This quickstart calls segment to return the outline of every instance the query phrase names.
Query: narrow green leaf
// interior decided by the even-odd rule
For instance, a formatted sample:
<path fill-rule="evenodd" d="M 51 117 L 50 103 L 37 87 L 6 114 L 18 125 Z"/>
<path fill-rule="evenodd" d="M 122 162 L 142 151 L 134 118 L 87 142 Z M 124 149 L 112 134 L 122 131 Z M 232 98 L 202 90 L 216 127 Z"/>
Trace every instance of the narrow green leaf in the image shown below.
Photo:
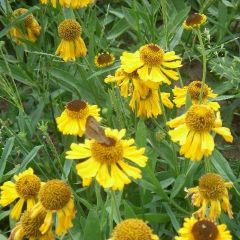
<path fill-rule="evenodd" d="M 85 225 L 84 235 L 83 239 L 86 240 L 91 240 L 95 239 L 102 240 L 101 231 L 100 226 L 99 217 L 97 213 L 93 208 L 89 213 L 86 222 L 86 227 Z"/>
<path fill-rule="evenodd" d="M 186 178 L 187 177 L 183 174 L 182 174 L 178 176 L 175 181 L 174 184 L 173 188 L 171 192 L 170 198 L 173 199 L 181 190 L 185 184 Z"/>
<path fill-rule="evenodd" d="M 3 150 L 0 162 L 0 183 L 6 166 L 7 160 L 11 152 L 14 145 L 15 137 L 12 137 L 8 139 Z"/>
<path fill-rule="evenodd" d="M 30 162 L 34 159 L 38 152 L 43 146 L 41 145 L 37 146 L 35 146 L 23 160 L 20 166 L 18 171 L 20 172 L 21 171 L 25 169 Z"/>
<path fill-rule="evenodd" d="M 147 131 L 144 121 L 141 119 L 140 119 L 137 125 L 136 136 L 136 142 L 137 146 L 141 147 L 145 147 L 147 143 Z"/>

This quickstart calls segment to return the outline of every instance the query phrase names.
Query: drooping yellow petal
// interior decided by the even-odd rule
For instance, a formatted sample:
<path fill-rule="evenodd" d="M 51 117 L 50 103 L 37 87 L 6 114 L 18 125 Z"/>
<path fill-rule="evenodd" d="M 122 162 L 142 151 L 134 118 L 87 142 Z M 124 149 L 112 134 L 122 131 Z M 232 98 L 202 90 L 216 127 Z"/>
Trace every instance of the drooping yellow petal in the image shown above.
<path fill-rule="evenodd" d="M 20 214 L 21 214 L 24 202 L 25 202 L 23 198 L 20 198 L 11 211 L 10 215 L 13 219 L 18 220 L 20 218 Z"/>
<path fill-rule="evenodd" d="M 143 154 L 145 150 L 144 148 L 137 149 L 135 146 L 130 146 L 132 147 L 129 147 L 125 149 L 124 148 L 124 152 L 123 154 L 124 158 L 128 159 L 135 163 L 141 167 L 145 167 L 146 165 L 146 163 L 148 159 L 147 157 L 143 155 Z"/>
<path fill-rule="evenodd" d="M 140 179 L 141 177 L 141 170 L 135 167 L 131 166 L 123 161 L 119 161 L 118 163 L 124 172 L 129 176 L 134 178 L 135 179 Z"/>
<path fill-rule="evenodd" d="M 50 211 L 48 211 L 44 220 L 44 221 L 39 230 L 40 230 L 41 233 L 44 234 L 48 231 L 51 225 L 52 221 L 52 212 Z"/>
<path fill-rule="evenodd" d="M 89 159 L 83 162 L 76 165 L 76 167 L 78 175 L 82 177 L 83 178 L 88 178 L 95 177 L 101 165 L 101 163 L 92 158 L 89 158 Z"/>
<path fill-rule="evenodd" d="M 186 140 L 187 137 L 190 130 L 186 125 L 187 124 L 182 124 L 184 125 L 181 125 L 177 127 L 173 130 L 171 130 L 169 131 L 169 135 L 170 135 L 173 142 L 178 142 L 179 140 L 180 145 L 181 145 L 185 144 Z"/>
<path fill-rule="evenodd" d="M 109 172 L 108 166 L 105 164 L 103 164 L 99 169 L 98 173 L 97 174 L 96 179 L 100 184 L 101 185 L 105 188 L 109 188 L 113 186 L 114 181 Z M 115 179 L 115 176 L 114 177 Z"/>
<path fill-rule="evenodd" d="M 209 132 L 204 132 L 201 134 L 202 138 L 202 143 L 201 147 L 202 151 L 204 151 L 206 155 L 207 156 L 211 154 L 214 149 L 214 145 L 215 146 L 213 138 Z"/>
<path fill-rule="evenodd" d="M 232 136 L 229 128 L 223 127 L 216 127 L 218 128 L 213 128 L 212 130 L 217 133 L 221 135 L 224 139 L 224 140 L 228 142 L 232 142 L 233 140 L 233 136 Z"/>
<path fill-rule="evenodd" d="M 131 182 L 129 178 L 114 164 L 112 164 L 111 167 L 111 174 L 112 178 L 114 175 L 114 180 L 113 187 L 112 185 L 113 190 L 122 190 L 124 185 L 127 184 L 129 184 Z"/>

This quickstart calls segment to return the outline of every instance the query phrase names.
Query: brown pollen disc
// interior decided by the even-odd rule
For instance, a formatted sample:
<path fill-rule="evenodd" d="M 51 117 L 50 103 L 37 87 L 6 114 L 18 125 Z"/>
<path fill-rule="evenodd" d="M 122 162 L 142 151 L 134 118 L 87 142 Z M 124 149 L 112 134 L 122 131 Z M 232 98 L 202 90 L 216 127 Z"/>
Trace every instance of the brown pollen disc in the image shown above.
<path fill-rule="evenodd" d="M 107 64 L 112 61 L 112 58 L 110 54 L 106 53 L 103 53 L 99 55 L 97 59 L 97 61 L 100 65 L 105 64 Z"/>
<path fill-rule="evenodd" d="M 35 175 L 24 175 L 26 176 L 22 176 L 16 183 L 16 189 L 18 193 L 22 198 L 26 199 L 31 198 L 35 198 L 37 195 L 40 189 L 41 185 L 41 180 Z"/>
<path fill-rule="evenodd" d="M 66 107 L 69 111 L 79 112 L 81 110 L 86 108 L 87 106 L 86 102 L 79 100 L 76 100 L 69 102 Z"/>
<path fill-rule="evenodd" d="M 212 200 L 219 200 L 223 197 L 226 190 L 225 183 L 224 185 L 224 180 L 220 175 L 213 173 L 207 173 L 200 178 L 199 183 L 199 190 L 202 195 L 205 199 Z"/>
<path fill-rule="evenodd" d="M 106 145 L 108 144 L 98 143 L 97 141 L 93 141 L 91 145 L 91 147 L 92 157 L 97 161 L 102 162 L 100 163 L 105 163 L 109 165 L 113 163 L 117 163 L 118 161 L 122 160 L 123 156 L 123 147 L 121 142 L 114 139 L 110 137 L 108 137 L 110 144 Z"/>
<path fill-rule="evenodd" d="M 207 220 L 202 220 L 195 223 L 192 228 L 192 233 L 194 237 L 194 240 L 216 240 L 218 235 L 218 229 L 216 225 L 212 222 Z"/>
<path fill-rule="evenodd" d="M 195 81 L 191 82 L 188 86 L 188 90 L 187 90 L 191 97 L 191 99 L 195 100 L 199 100 L 201 94 L 202 82 L 200 81 Z M 202 93 L 202 97 L 203 99 L 207 98 L 208 94 L 208 87 L 205 83 L 203 86 Z"/>
<path fill-rule="evenodd" d="M 48 210 L 58 210 L 64 208 L 70 200 L 71 198 L 71 192 L 70 188 L 64 181 L 56 179 L 48 181 L 44 184 L 39 193 L 39 199 L 44 208 Z"/>
<path fill-rule="evenodd" d="M 198 24 L 201 24 L 202 18 L 202 16 L 201 15 L 197 13 L 194 13 L 190 15 L 186 20 L 186 25 L 190 26 Z"/>
<path fill-rule="evenodd" d="M 140 57 L 142 61 L 150 67 L 157 66 L 161 65 L 163 59 L 164 53 L 163 49 L 162 49 L 157 45 L 152 43 L 150 44 L 145 45 L 140 48 Z"/>
<path fill-rule="evenodd" d="M 73 41 L 80 37 L 81 33 L 81 28 L 80 24 L 76 21 L 71 19 L 67 19 L 60 23 L 60 25 L 58 27 L 58 31 L 60 38 L 61 38 L 67 41 Z"/>

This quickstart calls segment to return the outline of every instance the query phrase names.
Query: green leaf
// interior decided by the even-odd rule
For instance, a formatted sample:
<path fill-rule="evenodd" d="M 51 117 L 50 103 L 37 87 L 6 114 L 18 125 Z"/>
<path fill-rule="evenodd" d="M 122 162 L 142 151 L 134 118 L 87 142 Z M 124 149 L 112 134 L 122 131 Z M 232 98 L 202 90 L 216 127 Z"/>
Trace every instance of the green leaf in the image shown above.
<path fill-rule="evenodd" d="M 240 190 L 239 185 L 237 182 L 237 179 L 234 174 L 228 162 L 219 151 L 215 149 L 212 156 L 210 158 L 212 163 L 217 170 L 219 174 L 220 174 L 224 177 L 229 179 L 230 181 L 234 182 L 235 186 Z"/>
<path fill-rule="evenodd" d="M 178 231 L 180 227 L 180 225 L 176 217 L 176 215 L 171 209 L 171 208 L 168 203 L 163 203 L 164 206 L 167 212 L 169 217 L 170 217 L 172 224 L 175 230 Z"/>
<path fill-rule="evenodd" d="M 136 218 L 136 215 L 134 211 L 130 205 L 129 205 L 127 201 L 124 201 L 124 216 L 126 219 L 129 218 Z"/>
<path fill-rule="evenodd" d="M 108 33 L 107 38 L 108 40 L 112 40 L 115 39 L 123 33 L 127 31 L 129 29 L 129 25 L 127 23 L 125 19 L 121 19 L 121 20 L 115 22 L 114 26 L 112 28 Z"/>
<path fill-rule="evenodd" d="M 86 222 L 86 227 L 85 225 L 84 235 L 83 239 L 86 240 L 91 240 L 95 239 L 102 240 L 102 238 L 100 226 L 99 217 L 96 211 L 92 209 L 89 213 Z"/>
<path fill-rule="evenodd" d="M 174 183 L 173 188 L 171 192 L 170 199 L 173 199 L 181 190 L 185 184 L 186 178 L 185 174 L 180 174 L 182 175 L 179 175 L 176 179 Z"/>
<path fill-rule="evenodd" d="M 147 143 L 147 131 L 144 121 L 141 119 L 140 119 L 137 125 L 136 136 L 136 143 L 138 147 L 145 147 Z"/>
<path fill-rule="evenodd" d="M 18 172 L 20 172 L 25 169 L 26 169 L 27 165 L 34 159 L 38 152 L 43 146 L 41 145 L 39 146 L 35 146 L 28 154 L 23 160 L 19 168 Z"/>
<path fill-rule="evenodd" d="M 6 166 L 7 160 L 11 152 L 14 145 L 15 137 L 10 137 L 7 141 L 3 150 L 0 162 L 0 183 Z"/>
<path fill-rule="evenodd" d="M 0 234 L 0 240 L 7 240 L 7 239 L 4 235 Z"/>
<path fill-rule="evenodd" d="M 144 216 L 144 220 L 148 221 L 152 223 L 165 223 L 169 222 L 170 219 L 168 215 L 167 214 L 155 213 L 145 213 Z M 138 214 L 137 217 L 142 219 L 143 218 L 143 214 Z"/>

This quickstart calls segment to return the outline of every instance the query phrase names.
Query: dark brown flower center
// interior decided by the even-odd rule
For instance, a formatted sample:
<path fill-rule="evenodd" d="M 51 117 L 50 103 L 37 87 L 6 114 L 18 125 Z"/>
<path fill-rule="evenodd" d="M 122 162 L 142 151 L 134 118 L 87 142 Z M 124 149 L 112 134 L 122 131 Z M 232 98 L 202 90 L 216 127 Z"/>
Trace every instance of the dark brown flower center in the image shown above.
<path fill-rule="evenodd" d="M 194 237 L 194 240 L 216 240 L 218 235 L 218 231 L 217 227 L 213 222 L 206 220 L 202 220 L 195 223 L 192 228 L 192 233 Z"/>
<path fill-rule="evenodd" d="M 202 20 L 202 16 L 201 15 L 197 13 L 193 13 L 193 14 L 189 16 L 186 20 L 186 25 L 191 26 L 191 25 L 200 24 Z"/>
<path fill-rule="evenodd" d="M 105 64 L 107 64 L 111 62 L 112 60 L 112 58 L 110 54 L 106 53 L 103 53 L 99 55 L 97 59 L 97 61 L 100 65 Z"/>
<path fill-rule="evenodd" d="M 79 100 L 76 100 L 69 102 L 66 107 L 67 109 L 71 111 L 78 112 L 81 110 L 85 109 L 87 106 L 87 104 L 83 101 Z"/>

